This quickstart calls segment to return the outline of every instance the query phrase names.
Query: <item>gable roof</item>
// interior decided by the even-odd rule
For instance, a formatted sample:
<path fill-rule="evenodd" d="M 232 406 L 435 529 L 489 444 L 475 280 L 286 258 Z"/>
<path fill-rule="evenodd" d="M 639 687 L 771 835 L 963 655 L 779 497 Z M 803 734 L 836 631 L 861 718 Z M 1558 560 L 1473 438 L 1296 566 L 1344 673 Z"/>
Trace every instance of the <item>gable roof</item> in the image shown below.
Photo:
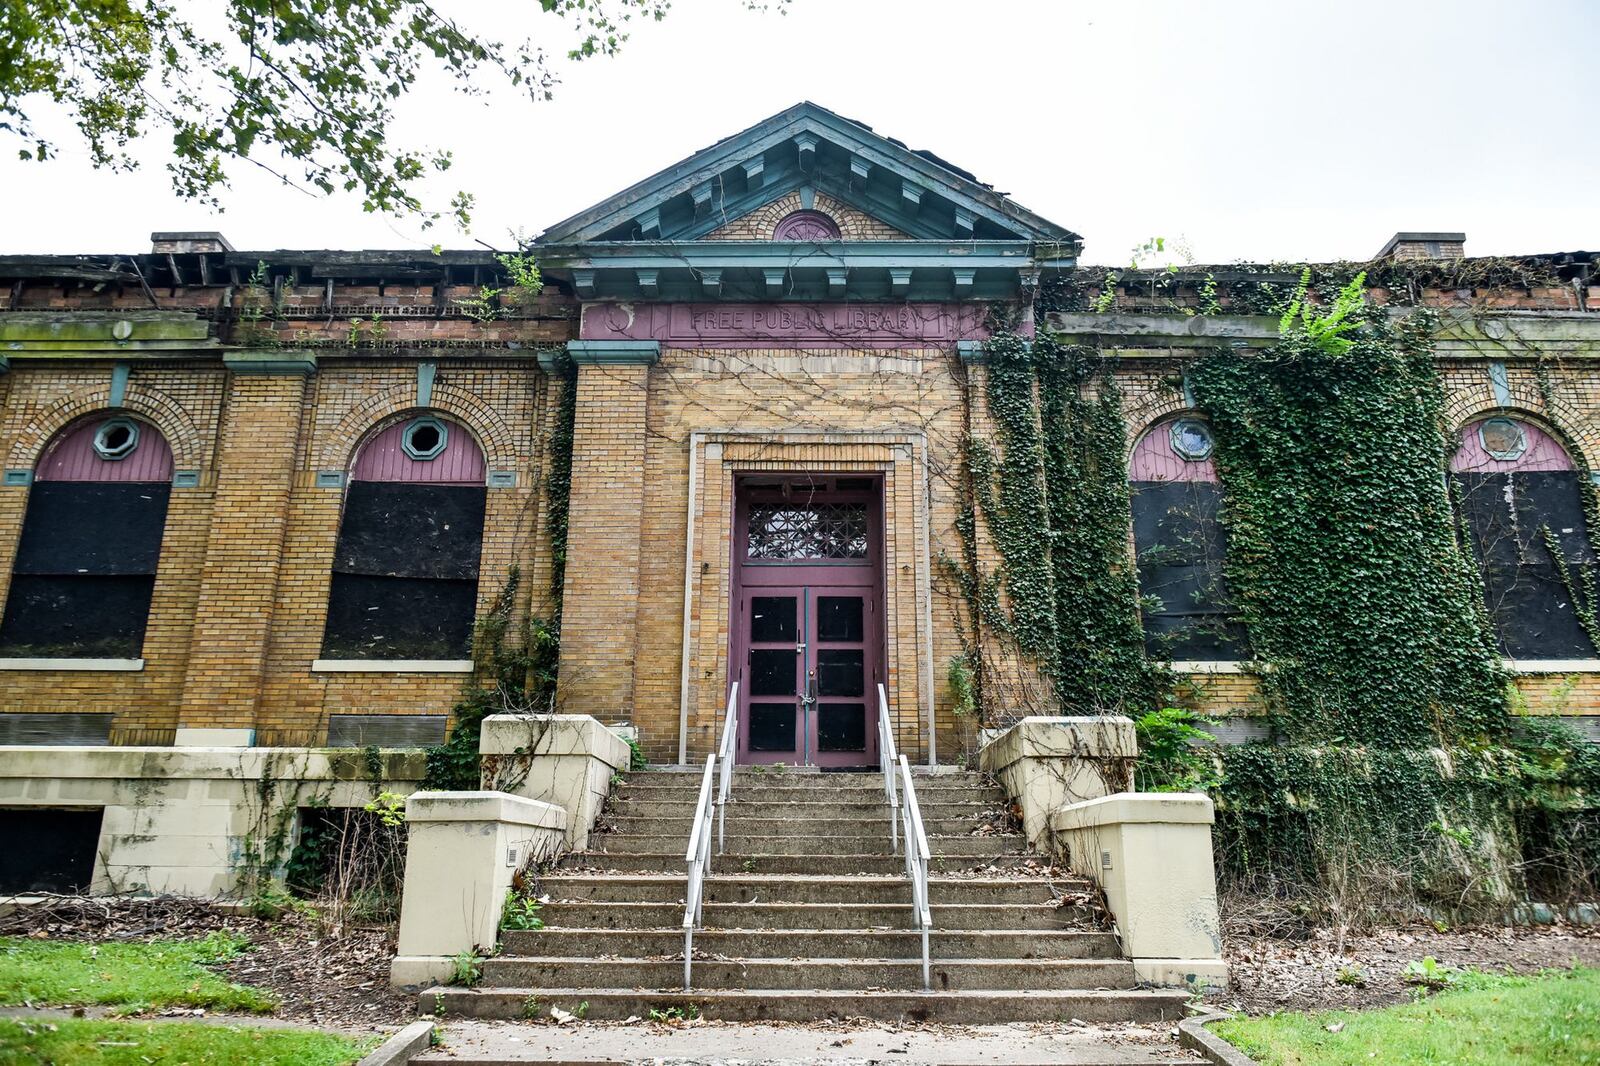
<path fill-rule="evenodd" d="M 811 102 L 802 102 L 706 148 L 544 231 L 535 241 L 541 245 L 633 241 L 693 241 L 771 201 L 795 191 L 817 190 L 879 219 L 918 241 L 976 240 L 1042 242 L 1069 245 L 1073 254 L 1081 241 L 1077 234 L 1037 215 L 930 152 L 918 151 Z"/>

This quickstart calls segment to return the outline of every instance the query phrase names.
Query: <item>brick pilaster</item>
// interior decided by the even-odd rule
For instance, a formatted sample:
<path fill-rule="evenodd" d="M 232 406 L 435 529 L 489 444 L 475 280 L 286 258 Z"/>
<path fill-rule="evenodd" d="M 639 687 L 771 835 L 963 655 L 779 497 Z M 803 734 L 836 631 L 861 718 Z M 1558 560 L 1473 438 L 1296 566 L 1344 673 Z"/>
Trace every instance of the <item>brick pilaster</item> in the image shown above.
<path fill-rule="evenodd" d="M 204 565 L 195 613 L 194 634 L 179 719 L 180 728 L 253 729 L 264 683 L 269 638 L 282 560 L 302 417 L 307 398 L 307 374 L 315 365 L 310 359 L 287 358 L 229 366 L 233 371 L 217 449 L 213 519 L 206 542 Z"/>
<path fill-rule="evenodd" d="M 588 342 L 570 342 L 568 353 L 579 366 L 572 464 L 567 562 L 562 621 L 558 702 L 563 712 L 592 714 L 605 720 L 634 716 L 633 662 L 637 652 L 636 612 L 640 595 L 641 508 L 646 464 L 646 424 L 649 368 L 658 358 L 659 346 L 651 342 Z"/>

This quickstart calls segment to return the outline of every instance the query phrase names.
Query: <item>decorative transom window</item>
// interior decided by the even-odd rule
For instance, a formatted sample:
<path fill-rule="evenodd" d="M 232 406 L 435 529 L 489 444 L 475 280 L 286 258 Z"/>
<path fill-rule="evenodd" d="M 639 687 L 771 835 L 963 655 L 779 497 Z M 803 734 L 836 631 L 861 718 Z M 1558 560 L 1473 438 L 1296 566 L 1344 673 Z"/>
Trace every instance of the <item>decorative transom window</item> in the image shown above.
<path fill-rule="evenodd" d="M 428 416 L 416 418 L 407 427 L 402 438 L 402 447 L 406 455 L 413 460 L 425 461 L 434 459 L 444 452 L 448 441 L 448 430 L 446 425 L 438 419 Z"/>
<path fill-rule="evenodd" d="M 838 240 L 842 234 L 835 221 L 824 213 L 808 210 L 800 210 L 787 215 L 777 223 L 774 233 L 774 241 L 825 241 Z"/>
<path fill-rule="evenodd" d="M 752 504 L 749 509 L 747 558 L 754 560 L 843 560 L 866 559 L 868 555 L 868 506 L 864 503 L 834 503 L 806 506 Z"/>
<path fill-rule="evenodd" d="M 1172 451 L 1186 461 L 1199 462 L 1207 459 L 1212 455 L 1213 441 L 1209 427 L 1203 422 L 1193 419 L 1180 419 L 1172 424 L 1170 435 Z"/>
<path fill-rule="evenodd" d="M 1508 418 L 1499 417 L 1487 419 L 1481 423 L 1478 430 L 1480 443 L 1491 458 L 1501 461 L 1513 461 L 1522 457 L 1528 446 L 1527 435 L 1518 423 Z"/>
<path fill-rule="evenodd" d="M 95 433 L 92 444 L 94 450 L 101 459 L 112 461 L 124 459 L 137 448 L 139 440 L 139 424 L 128 418 L 113 418 L 102 424 Z"/>

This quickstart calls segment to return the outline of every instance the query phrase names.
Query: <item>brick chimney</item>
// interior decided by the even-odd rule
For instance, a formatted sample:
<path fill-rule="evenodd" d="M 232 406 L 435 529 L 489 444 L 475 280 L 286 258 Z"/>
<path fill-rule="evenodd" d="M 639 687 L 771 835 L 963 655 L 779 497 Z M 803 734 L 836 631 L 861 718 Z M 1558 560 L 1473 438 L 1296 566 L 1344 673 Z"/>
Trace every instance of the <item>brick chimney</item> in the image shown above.
<path fill-rule="evenodd" d="M 1466 237 L 1464 232 L 1398 232 L 1384 245 L 1375 258 L 1416 259 L 1448 259 L 1465 257 L 1464 244 Z"/>
<path fill-rule="evenodd" d="M 151 233 L 152 254 L 180 254 L 225 252 L 234 250 L 232 246 L 220 232 L 210 231 L 168 231 Z"/>

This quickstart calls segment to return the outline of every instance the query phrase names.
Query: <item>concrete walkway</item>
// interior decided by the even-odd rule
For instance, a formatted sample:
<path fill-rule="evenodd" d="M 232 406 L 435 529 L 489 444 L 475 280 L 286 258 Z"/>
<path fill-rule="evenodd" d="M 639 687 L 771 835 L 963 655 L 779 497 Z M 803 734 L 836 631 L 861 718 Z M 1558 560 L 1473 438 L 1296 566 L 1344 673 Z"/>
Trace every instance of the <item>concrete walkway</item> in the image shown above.
<path fill-rule="evenodd" d="M 706 1063 L 773 1066 L 801 1063 L 848 1064 L 874 1062 L 968 1066 L 1011 1064 L 1018 1066 L 1165 1066 L 1203 1061 L 1177 1045 L 1170 1026 L 1128 1026 L 1106 1027 L 1061 1025 L 931 1026 L 913 1028 L 705 1023 L 675 1028 L 660 1024 L 574 1023 L 562 1026 L 498 1021 L 453 1021 L 442 1028 L 443 1045 L 412 1060 L 413 1064 L 473 1063 L 479 1065 L 535 1062 L 592 1066 L 601 1063 Z"/>

